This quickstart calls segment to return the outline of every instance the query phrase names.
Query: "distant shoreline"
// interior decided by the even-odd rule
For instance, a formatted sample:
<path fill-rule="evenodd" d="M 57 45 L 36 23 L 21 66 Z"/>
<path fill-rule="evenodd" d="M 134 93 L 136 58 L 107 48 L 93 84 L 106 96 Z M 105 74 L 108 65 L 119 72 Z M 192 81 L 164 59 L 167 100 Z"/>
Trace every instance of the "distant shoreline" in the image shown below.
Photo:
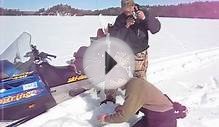
<path fill-rule="evenodd" d="M 212 19 L 219 19 L 219 1 L 214 1 L 208 2 L 196 2 L 183 4 L 173 5 L 163 5 L 145 6 L 141 6 L 141 9 L 149 11 L 151 15 L 153 15 L 159 17 L 164 17 L 185 18 L 191 18 Z M 59 4 L 47 9 L 43 8 L 42 8 L 37 11 L 24 11 L 17 9 L 8 9 L 0 8 L 0 16 L 76 16 L 95 15 L 99 15 L 116 16 L 120 14 L 121 10 L 119 7 L 113 7 L 105 9 L 99 10 L 87 10 L 72 8 L 71 6 L 67 5 Z"/>

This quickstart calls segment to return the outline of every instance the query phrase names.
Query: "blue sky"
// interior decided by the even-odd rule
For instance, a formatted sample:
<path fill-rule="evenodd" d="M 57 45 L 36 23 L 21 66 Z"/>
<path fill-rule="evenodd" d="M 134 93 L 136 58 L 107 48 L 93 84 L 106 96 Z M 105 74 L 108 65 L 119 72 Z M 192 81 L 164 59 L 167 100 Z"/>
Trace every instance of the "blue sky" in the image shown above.
<path fill-rule="evenodd" d="M 116 7 L 120 6 L 120 0 L 0 0 L 0 7 L 7 8 L 17 9 L 24 10 L 37 10 L 41 8 L 46 8 L 50 7 L 54 5 L 61 4 L 59 3 L 71 5 L 72 7 L 84 9 L 101 9 L 111 7 Z M 156 5 L 161 4 L 159 5 L 168 4 L 172 4 L 185 3 L 197 1 L 207 1 L 205 0 L 135 0 L 135 2 L 140 4 L 143 5 Z M 217 0 L 207 0 L 210 1 L 219 1 Z"/>

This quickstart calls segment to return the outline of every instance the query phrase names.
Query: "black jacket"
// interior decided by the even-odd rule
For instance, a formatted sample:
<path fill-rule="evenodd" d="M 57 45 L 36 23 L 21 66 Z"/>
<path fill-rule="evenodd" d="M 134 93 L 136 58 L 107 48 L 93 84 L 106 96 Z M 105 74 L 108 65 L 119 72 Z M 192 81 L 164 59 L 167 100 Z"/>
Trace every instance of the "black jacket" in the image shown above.
<path fill-rule="evenodd" d="M 126 28 L 126 21 L 128 17 L 124 14 L 123 13 L 118 16 L 110 32 L 111 36 L 118 38 L 126 42 L 133 50 L 133 51 L 135 54 L 141 52 L 145 50 L 149 47 L 148 42 L 148 30 L 153 34 L 157 33 L 160 29 L 161 25 L 158 19 L 154 17 L 149 15 L 148 11 L 144 11 L 145 15 L 145 20 L 139 20 L 137 19 L 134 25 L 133 25 L 128 28 Z"/>

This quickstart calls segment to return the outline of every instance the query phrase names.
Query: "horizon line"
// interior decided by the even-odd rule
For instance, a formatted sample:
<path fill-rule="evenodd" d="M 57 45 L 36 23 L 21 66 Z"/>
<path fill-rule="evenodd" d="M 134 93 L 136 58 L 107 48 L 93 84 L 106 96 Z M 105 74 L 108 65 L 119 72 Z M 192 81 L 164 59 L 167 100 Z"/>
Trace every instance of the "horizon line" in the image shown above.
<path fill-rule="evenodd" d="M 45 7 L 40 8 L 31 10 L 32 9 L 28 9 L 12 8 L 6 8 L 8 7 L 4 8 L 3 6 L 0 6 L 0 8 L 5 9 L 12 10 L 27 11 L 37 11 L 44 8 L 45 9 L 47 10 L 48 9 L 53 7 L 57 5 L 62 5 L 60 4 L 65 5 L 67 5 L 71 7 L 72 8 L 82 10 L 89 10 L 93 11 L 98 10 L 102 10 L 111 8 L 115 8 L 119 7 L 120 9 L 120 6 L 114 6 L 103 8 L 90 9 L 86 9 L 78 7 L 78 8 L 66 3 L 59 3 L 52 5 L 45 8 Z M 140 6 L 170 6 L 172 5 L 177 6 L 182 4 L 186 4 L 199 3 L 214 2 L 219 2 L 219 1 L 211 1 L 205 0 L 207 1 L 202 1 L 198 0 L 200 1 L 187 2 L 177 3 L 167 4 L 169 3 L 165 4 L 147 4 L 149 5 L 140 4 Z"/>

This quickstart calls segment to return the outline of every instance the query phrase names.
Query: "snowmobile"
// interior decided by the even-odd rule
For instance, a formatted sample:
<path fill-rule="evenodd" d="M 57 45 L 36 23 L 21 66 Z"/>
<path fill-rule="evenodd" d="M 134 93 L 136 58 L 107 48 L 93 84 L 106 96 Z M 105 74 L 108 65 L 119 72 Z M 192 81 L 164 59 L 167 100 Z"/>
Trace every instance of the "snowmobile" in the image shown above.
<path fill-rule="evenodd" d="M 0 56 L 0 107 L 0 122 L 19 120 L 16 122 L 11 124 L 10 126 L 15 126 L 32 118 L 46 111 L 54 106 L 59 103 L 71 98 L 71 97 L 83 92 L 86 91 L 82 84 L 89 84 L 86 76 L 83 71 L 81 67 L 77 68 L 75 62 L 79 63 L 81 59 L 79 60 L 75 59 L 71 65 L 58 67 L 52 65 L 48 63 L 51 58 L 56 58 L 56 56 L 43 52 L 39 52 L 38 48 L 31 44 L 31 36 L 28 32 L 23 32 Z M 71 90 L 76 91 L 76 93 L 69 95 L 69 91 L 73 91 Z"/>

